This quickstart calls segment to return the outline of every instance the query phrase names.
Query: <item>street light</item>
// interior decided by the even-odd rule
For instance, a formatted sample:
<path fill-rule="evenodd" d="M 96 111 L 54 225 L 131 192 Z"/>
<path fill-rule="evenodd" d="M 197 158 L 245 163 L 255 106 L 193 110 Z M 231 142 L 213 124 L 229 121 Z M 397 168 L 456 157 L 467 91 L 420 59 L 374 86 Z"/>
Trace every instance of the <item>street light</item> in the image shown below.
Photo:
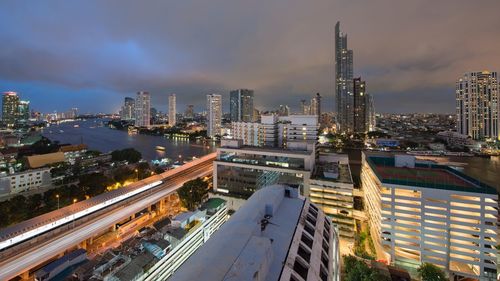
<path fill-rule="evenodd" d="M 73 225 L 73 229 L 75 226 L 75 218 L 73 213 L 73 219 L 72 223 Z M 78 201 L 77 200 L 75 197 L 73 200 L 73 204 L 74 204 Z"/>
<path fill-rule="evenodd" d="M 135 171 L 136 175 L 136 180 L 138 181 L 139 180 L 138 175 L 138 169 L 133 170 Z"/>
<path fill-rule="evenodd" d="M 58 210 L 60 206 L 59 203 L 59 198 L 60 198 L 59 194 L 56 194 L 57 202 L 57 208 Z"/>

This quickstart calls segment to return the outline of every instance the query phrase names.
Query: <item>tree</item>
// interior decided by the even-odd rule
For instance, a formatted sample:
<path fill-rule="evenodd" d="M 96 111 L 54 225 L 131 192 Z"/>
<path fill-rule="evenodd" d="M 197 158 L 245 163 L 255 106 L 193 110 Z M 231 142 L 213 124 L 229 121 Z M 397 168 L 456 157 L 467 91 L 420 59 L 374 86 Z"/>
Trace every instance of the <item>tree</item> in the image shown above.
<path fill-rule="evenodd" d="M 419 276 L 422 280 L 423 281 L 439 281 L 448 280 L 443 270 L 440 269 L 440 268 L 433 264 L 429 263 L 423 263 L 417 270 Z"/>
<path fill-rule="evenodd" d="M 374 268 L 370 268 L 364 261 L 360 260 L 354 256 L 350 255 L 348 256 L 344 256 L 344 279 L 342 280 L 349 281 L 371 281 L 375 280 L 380 281 L 388 281 L 391 279 Z"/>
<path fill-rule="evenodd" d="M 183 185 L 177 192 L 179 196 L 181 202 L 184 207 L 190 210 L 194 210 L 199 204 L 201 204 L 208 193 L 208 183 L 199 178 L 192 180 L 185 183 Z"/>
<path fill-rule="evenodd" d="M 141 153 L 133 148 L 128 148 L 126 149 L 120 150 L 116 150 L 111 153 L 112 159 L 114 161 L 127 161 L 130 163 L 136 163 L 140 161 L 142 157 Z"/>

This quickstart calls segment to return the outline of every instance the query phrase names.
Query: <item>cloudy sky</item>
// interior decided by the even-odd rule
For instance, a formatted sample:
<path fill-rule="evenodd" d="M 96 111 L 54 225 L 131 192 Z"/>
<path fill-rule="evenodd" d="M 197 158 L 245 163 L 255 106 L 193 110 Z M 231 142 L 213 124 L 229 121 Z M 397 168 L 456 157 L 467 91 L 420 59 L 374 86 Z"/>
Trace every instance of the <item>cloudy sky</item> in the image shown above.
<path fill-rule="evenodd" d="M 271 109 L 281 103 L 298 109 L 299 100 L 320 92 L 326 99 L 325 112 L 333 108 L 333 31 L 336 21 L 341 21 L 341 28 L 348 33 L 348 46 L 354 50 L 355 75 L 366 79 L 368 90 L 374 95 L 376 109 L 380 112 L 454 112 L 454 83 L 459 76 L 468 71 L 491 70 L 500 71 L 500 1 L 496 0 L 421 0 L 410 1 L 392 0 L 273 0 L 243 1 L 238 0 L 90 1 L 29 1 L 5 0 L 0 3 L 0 91 L 17 90 L 23 98 L 31 100 L 33 108 L 43 111 L 64 110 L 77 105 L 84 112 L 116 112 L 125 96 L 133 96 L 138 89 L 152 92 L 154 107 L 166 112 L 168 94 L 177 93 L 178 109 L 183 110 L 186 104 L 195 104 L 198 111 L 203 109 L 207 93 L 222 93 L 227 107 L 229 89 L 250 88 L 255 90 L 255 104 L 260 109 Z"/>

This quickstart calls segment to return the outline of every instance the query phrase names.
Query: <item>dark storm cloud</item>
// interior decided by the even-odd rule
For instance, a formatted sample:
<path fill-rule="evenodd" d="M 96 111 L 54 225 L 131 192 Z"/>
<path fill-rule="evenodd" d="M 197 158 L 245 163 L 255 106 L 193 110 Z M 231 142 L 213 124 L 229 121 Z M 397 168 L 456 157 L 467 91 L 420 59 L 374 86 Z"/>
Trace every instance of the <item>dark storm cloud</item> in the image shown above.
<path fill-rule="evenodd" d="M 25 96 L 41 102 L 33 105 L 44 110 L 63 109 L 78 101 L 89 111 L 109 111 L 117 109 L 123 97 L 140 90 L 149 90 L 153 95 L 154 106 L 165 112 L 168 93 L 178 94 L 179 109 L 192 102 L 201 110 L 205 103 L 205 94 L 217 92 L 227 95 L 231 88 L 253 88 L 256 92 L 256 105 L 262 109 L 269 109 L 279 104 L 287 104 L 296 108 L 300 100 L 319 92 L 326 97 L 326 104 L 331 110 L 333 101 L 333 25 L 340 19 L 342 29 L 348 33 L 349 47 L 354 50 L 355 75 L 363 77 L 375 98 L 377 110 L 385 112 L 404 112 L 422 110 L 422 104 L 432 104 L 430 111 L 452 112 L 454 107 L 453 82 L 465 72 L 487 69 L 500 71 L 500 18 L 498 14 L 500 2 L 496 0 L 465 1 L 459 0 L 433 1 L 408 1 L 388 0 L 366 1 L 338 1 L 324 0 L 310 1 L 288 0 L 262 1 L 199 0 L 195 1 L 84 1 L 78 2 L 56 1 L 3 1 L 0 5 L 0 81 L 0 90 L 19 90 Z M 101 97 L 103 103 L 81 102 Z M 49 95 L 57 97 L 61 105 L 56 105 Z"/>

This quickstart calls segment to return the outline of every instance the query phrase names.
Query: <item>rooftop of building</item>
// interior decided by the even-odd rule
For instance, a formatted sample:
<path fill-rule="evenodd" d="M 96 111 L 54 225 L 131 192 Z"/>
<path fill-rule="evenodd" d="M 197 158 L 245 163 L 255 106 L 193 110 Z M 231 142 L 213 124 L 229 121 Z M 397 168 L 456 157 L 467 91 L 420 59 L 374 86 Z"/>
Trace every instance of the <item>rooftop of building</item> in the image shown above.
<path fill-rule="evenodd" d="M 301 211 L 305 201 L 298 196 L 291 187 L 276 185 L 261 189 L 253 194 L 242 208 L 241 208 L 197 251 L 179 268 L 169 280 L 173 281 L 182 280 L 197 280 L 201 276 L 206 280 L 253 280 L 257 271 L 261 280 L 273 281 L 278 280 L 282 271 Z M 295 195 L 287 196 L 286 188 Z M 266 213 L 271 213 L 271 217 L 265 217 Z"/>
<path fill-rule="evenodd" d="M 314 171 L 312 175 L 311 174 L 311 179 L 316 180 L 330 181 L 335 182 L 352 184 L 353 182 L 349 165 L 347 164 L 342 164 L 334 162 L 329 162 L 327 163 L 316 163 Z"/>
<path fill-rule="evenodd" d="M 382 183 L 409 186 L 440 189 L 467 192 L 472 192 L 488 194 L 498 194 L 494 188 L 448 166 L 435 164 L 428 162 L 415 162 L 414 167 L 396 166 L 396 156 L 366 155 L 366 160 L 378 178 Z"/>
<path fill-rule="evenodd" d="M 75 145 L 65 145 L 60 147 L 59 151 L 64 152 L 72 152 L 85 150 L 87 149 L 87 145 L 83 144 L 79 144 Z"/>
<path fill-rule="evenodd" d="M 234 147 L 220 147 L 221 150 L 236 150 L 244 152 L 246 151 L 259 152 L 266 153 L 264 152 L 275 153 L 287 154 L 300 155 L 311 155 L 312 151 L 310 150 L 288 149 L 280 147 L 264 147 L 248 146 L 244 145 L 238 148 Z"/>

